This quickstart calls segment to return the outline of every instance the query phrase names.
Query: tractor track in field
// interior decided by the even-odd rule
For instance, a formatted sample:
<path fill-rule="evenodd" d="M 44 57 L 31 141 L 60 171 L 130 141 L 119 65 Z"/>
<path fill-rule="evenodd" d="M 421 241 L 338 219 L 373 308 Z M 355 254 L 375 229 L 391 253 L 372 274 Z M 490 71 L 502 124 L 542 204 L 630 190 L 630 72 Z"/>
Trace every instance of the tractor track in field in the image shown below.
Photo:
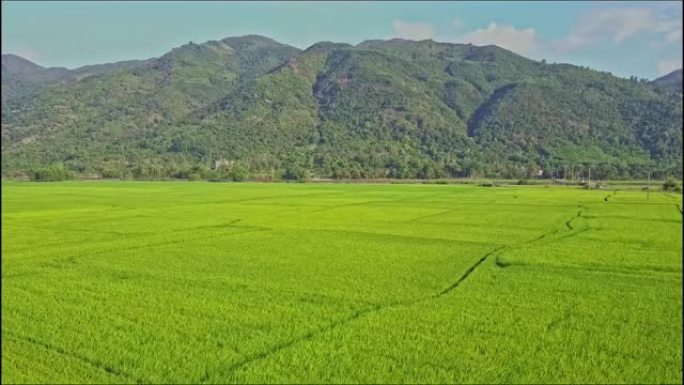
<path fill-rule="evenodd" d="M 297 338 L 277 344 L 264 351 L 252 355 L 230 366 L 226 370 L 233 375 L 236 371 L 253 363 L 264 359 L 271 355 L 275 354 L 292 346 L 300 342 L 306 341 L 326 332 L 353 321 L 367 314 L 379 311 L 392 306 L 396 306 L 395 302 L 387 305 L 376 305 L 369 308 L 362 309 L 355 312 L 349 316 L 311 331 Z M 204 383 L 209 379 L 209 372 L 206 370 L 204 376 L 197 382 Z"/>
<path fill-rule="evenodd" d="M 682 214 L 683 214 L 682 207 L 678 204 L 675 205 L 675 206 L 679 213 Z"/>
<path fill-rule="evenodd" d="M 574 315 L 569 309 L 566 309 L 563 313 L 563 315 L 554 319 L 548 323 L 545 327 L 545 330 L 547 333 L 557 329 L 559 324 L 569 321 Z"/>
<path fill-rule="evenodd" d="M 447 294 L 455 289 L 486 260 L 489 256 L 506 247 L 504 244 L 488 252 L 474 264 L 454 283 L 444 290 L 437 294 L 416 298 L 417 299 L 390 302 L 383 305 L 376 305 L 356 311 L 352 315 L 329 324 L 325 325 L 294 339 L 274 345 L 268 349 L 250 356 L 229 366 L 226 370 L 230 376 L 234 375 L 237 371 L 255 362 L 259 361 L 299 343 L 309 340 L 326 332 L 331 331 L 337 328 L 354 321 L 364 316 L 379 312 L 390 308 L 402 306 L 409 306 L 435 299 Z M 201 383 L 206 383 L 210 377 L 209 371 L 205 371 L 205 375 L 196 382 Z"/>
<path fill-rule="evenodd" d="M 486 261 L 488 257 L 497 252 L 506 248 L 508 246 L 504 245 L 496 248 L 490 251 L 483 256 L 464 273 L 458 280 L 438 294 L 433 297 L 438 297 L 447 294 L 458 287 L 464 280 L 468 278 L 468 276 L 474 272 L 480 265 Z"/>
<path fill-rule="evenodd" d="M 550 235 L 558 232 L 558 229 L 552 229 L 531 240 L 514 244 L 502 245 L 488 252 L 477 261 L 455 282 L 446 289 L 433 297 L 438 297 L 446 294 L 455 289 L 471 274 L 492 255 L 496 254 L 501 251 L 512 247 L 523 246 L 538 242 Z M 581 217 L 583 212 L 587 207 L 579 204 L 580 210 L 571 218 L 565 222 L 566 226 L 571 230 L 573 230 L 571 223 L 577 218 Z M 500 262 L 497 255 L 496 262 L 497 266 L 503 267 L 507 266 L 507 264 Z M 588 229 L 583 229 L 578 232 L 586 231 Z"/>
<path fill-rule="evenodd" d="M 88 357 L 84 355 L 67 351 L 64 349 L 41 341 L 29 336 L 25 336 L 10 332 L 4 332 L 9 336 L 14 339 L 26 342 L 40 347 L 46 350 L 57 354 L 63 356 L 77 360 L 97 369 L 101 370 L 119 377 L 122 377 L 128 380 L 135 378 L 135 377 L 121 370 Z M 139 378 L 135 381 L 139 384 L 147 382 L 143 379 Z"/>
<path fill-rule="evenodd" d="M 472 265 L 453 283 L 447 288 L 436 294 L 415 299 L 409 300 L 392 302 L 382 305 L 376 305 L 356 311 L 352 315 L 308 332 L 303 335 L 288 341 L 277 344 L 265 350 L 249 356 L 233 364 L 226 368 L 231 381 L 235 381 L 234 375 L 237 371 L 254 363 L 265 359 L 272 355 L 284 350 L 301 342 L 310 340 L 326 332 L 330 331 L 354 321 L 362 317 L 395 307 L 404 306 L 409 306 L 428 301 L 437 299 L 452 292 L 456 289 L 480 266 L 491 256 L 501 251 L 514 246 L 526 245 L 537 242 L 552 234 L 557 233 L 559 229 L 552 229 L 529 241 L 516 244 L 501 245 L 487 252 Z M 210 377 L 210 372 L 205 370 L 204 375 L 196 382 L 201 383 L 206 383 Z M 579 205 L 580 209 L 573 218 L 567 221 L 570 222 L 576 218 L 581 216 L 582 212 L 587 207 Z M 497 257 L 497 266 L 503 267 L 500 263 Z"/>
<path fill-rule="evenodd" d="M 405 223 L 413 223 L 421 221 L 425 219 L 439 216 L 447 214 L 456 211 L 456 209 L 448 209 L 450 210 L 439 211 L 441 212 L 421 216 L 413 218 L 410 219 L 405 221 Z"/>
<path fill-rule="evenodd" d="M 573 221 L 581 217 L 584 210 L 589 209 L 585 206 L 579 204 L 580 210 L 576 214 L 565 222 L 565 226 L 570 230 L 575 232 L 570 233 L 554 239 L 556 241 L 564 239 L 575 236 L 590 229 L 588 227 L 575 231 L 575 229 L 572 225 Z M 520 246 L 525 246 L 534 243 L 538 242 L 550 235 L 560 232 L 558 229 L 553 229 L 530 241 L 520 243 L 506 246 L 505 248 Z M 501 261 L 498 255 L 495 260 L 496 265 L 501 268 L 505 268 L 509 266 L 515 264 Z"/>
<path fill-rule="evenodd" d="M 669 193 L 664 193 L 664 195 L 672 199 L 678 200 L 680 197 L 680 196 Z"/>
<path fill-rule="evenodd" d="M 326 332 L 330 331 L 354 321 L 362 317 L 382 311 L 390 308 L 402 306 L 408 306 L 435 299 L 447 294 L 455 289 L 481 264 L 491 255 L 505 247 L 506 246 L 499 246 L 493 250 L 489 251 L 474 264 L 454 283 L 446 289 L 435 295 L 421 297 L 414 299 L 387 303 L 383 305 L 376 305 L 356 311 L 352 315 L 323 326 L 291 340 L 277 344 L 261 352 L 251 355 L 240 361 L 229 366 L 226 370 L 230 376 L 234 375 L 237 371 L 255 362 L 259 361 L 299 343 L 312 339 Z M 210 373 L 206 370 L 204 376 L 198 380 L 198 383 L 206 383 L 209 379 Z"/>
<path fill-rule="evenodd" d="M 570 219 L 565 223 L 566 227 L 570 230 L 573 230 L 572 223 L 574 220 L 582 215 L 582 210 L 579 210 L 576 215 L 576 216 Z"/>
<path fill-rule="evenodd" d="M 214 234 L 204 235 L 184 239 L 176 239 L 168 241 L 162 241 L 151 243 L 120 248 L 116 251 L 120 252 L 124 251 L 141 250 L 161 246 L 168 246 L 176 244 L 183 244 L 189 242 L 193 242 L 218 237 Z M 112 252 L 109 250 L 97 250 L 90 252 L 82 252 L 81 254 L 64 258 L 60 258 L 42 263 L 42 266 L 47 267 L 54 267 L 53 264 L 64 264 L 70 261 L 73 263 L 76 259 L 90 258 Z M 249 233 L 274 230 L 273 229 L 264 227 L 242 226 L 227 226 L 223 225 L 223 227 L 230 227 L 240 229 L 244 229 L 244 231 L 237 231 L 224 234 L 222 236 L 230 236 Z"/>

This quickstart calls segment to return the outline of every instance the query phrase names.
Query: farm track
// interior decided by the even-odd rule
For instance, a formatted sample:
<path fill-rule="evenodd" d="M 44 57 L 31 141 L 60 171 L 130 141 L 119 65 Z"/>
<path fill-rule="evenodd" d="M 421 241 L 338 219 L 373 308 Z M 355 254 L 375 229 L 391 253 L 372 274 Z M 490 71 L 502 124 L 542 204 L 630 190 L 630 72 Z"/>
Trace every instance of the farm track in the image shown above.
<path fill-rule="evenodd" d="M 457 280 L 444 290 L 434 295 L 421 297 L 417 299 L 391 302 L 383 305 L 377 305 L 356 311 L 350 316 L 323 326 L 294 339 L 281 343 L 275 345 L 264 351 L 251 355 L 227 368 L 228 376 L 233 381 L 237 380 L 234 376 L 239 370 L 304 341 L 310 340 L 320 335 L 350 323 L 364 316 L 375 314 L 394 307 L 405 306 L 409 306 L 437 299 L 452 292 L 457 288 L 480 266 L 492 255 L 511 247 L 517 246 L 528 245 L 539 241 L 550 235 L 558 232 L 558 229 L 552 229 L 531 240 L 513 245 L 501 245 L 487 252 L 465 271 Z M 198 380 L 198 383 L 205 383 L 210 379 L 210 373 L 206 370 L 204 376 Z M 582 211 L 587 207 L 579 205 L 582 209 L 574 216 L 566 222 L 566 224 L 581 216 Z"/>
<path fill-rule="evenodd" d="M 437 213 L 421 216 L 413 218 L 410 219 L 405 221 L 405 223 L 413 223 L 418 222 L 425 219 L 439 216 L 444 215 L 457 210 L 455 209 L 448 209 L 450 210 L 441 211 Z"/>
<path fill-rule="evenodd" d="M 43 342 L 29 336 L 24 336 L 10 332 L 3 332 L 11 338 L 29 343 L 40 347 L 48 351 L 83 362 L 87 365 L 125 379 L 130 380 L 134 378 L 133 376 L 121 370 L 92 359 L 81 354 L 74 353 L 67 351 L 62 348 Z M 143 379 L 140 378 L 135 381 L 139 384 L 147 382 Z"/>
<path fill-rule="evenodd" d="M 573 228 L 571 224 L 574 220 L 582 215 L 582 210 L 581 210 L 577 212 L 576 217 L 571 218 L 571 219 L 565 222 L 566 226 L 569 230 L 573 230 Z"/>
<path fill-rule="evenodd" d="M 556 329 L 558 326 L 560 324 L 568 321 L 572 318 L 573 314 L 569 309 L 566 309 L 562 316 L 559 317 L 553 320 L 546 325 L 545 330 L 546 332 L 550 332 Z"/>
<path fill-rule="evenodd" d="M 682 214 L 683 214 L 682 207 L 678 204 L 675 205 L 675 206 L 679 213 Z"/>
<path fill-rule="evenodd" d="M 470 274 L 474 272 L 476 268 L 480 266 L 484 262 L 485 262 L 488 257 L 497 252 L 506 248 L 506 246 L 500 246 L 487 253 L 483 256 L 473 265 L 455 282 L 437 295 L 434 296 L 437 297 L 447 294 L 451 291 L 455 289 L 466 279 L 467 279 Z"/>
<path fill-rule="evenodd" d="M 400 202 L 400 200 L 368 200 L 366 201 L 340 204 L 336 205 L 332 205 L 321 208 L 320 209 L 312 210 L 312 212 L 321 212 L 333 210 L 341 208 L 349 207 L 360 206 L 376 203 L 393 203 Z"/>
<path fill-rule="evenodd" d="M 342 319 L 309 332 L 297 338 L 281 343 L 275 345 L 266 350 L 248 357 L 228 367 L 227 370 L 230 374 L 233 374 L 240 369 L 253 363 L 264 359 L 271 355 L 275 354 L 296 344 L 313 338 L 328 331 L 330 331 L 340 326 L 353 321 L 369 313 L 378 311 L 389 306 L 376 305 L 369 308 L 356 311 L 350 316 Z M 209 372 L 205 372 L 204 376 L 197 383 L 205 383 L 209 378 Z"/>
<path fill-rule="evenodd" d="M 668 275 L 679 275 L 683 273 L 681 269 L 668 268 L 644 267 L 624 268 L 618 269 L 600 265 L 561 265 L 540 264 L 536 265 L 545 269 L 560 270 L 565 271 L 570 270 L 579 271 L 585 273 L 604 273 L 619 274 L 644 277 L 652 277 L 656 275 L 663 278 L 663 274 Z"/>
<path fill-rule="evenodd" d="M 548 238 L 552 235 L 557 234 L 560 230 L 558 229 L 552 229 L 531 240 L 507 246 L 507 248 L 520 247 L 526 246 L 530 244 L 536 243 Z M 585 207 L 587 206 L 579 205 L 580 209 L 576 215 L 569 219 L 565 223 L 566 227 L 570 230 L 575 230 L 572 226 L 572 222 L 578 218 L 583 216 L 583 211 L 589 208 Z M 578 234 L 590 229 L 587 227 L 563 236 L 555 238 L 550 241 L 555 241 L 575 236 Z M 510 265 L 499 261 L 498 256 L 496 261 L 497 265 L 501 267 L 505 267 Z"/>
<path fill-rule="evenodd" d="M 299 230 L 304 230 L 310 232 L 328 232 L 344 234 L 357 235 L 373 237 L 386 238 L 388 237 L 406 240 L 423 241 L 438 242 L 453 243 L 457 242 L 462 243 L 467 243 L 475 245 L 481 245 L 484 243 L 478 242 L 471 242 L 461 241 L 457 239 L 429 237 L 414 235 L 409 235 L 388 233 L 365 231 L 339 230 L 332 229 L 303 228 Z"/>
<path fill-rule="evenodd" d="M 152 243 L 120 248 L 116 251 L 122 251 L 141 250 L 159 246 L 165 246 L 177 244 L 183 244 L 188 242 L 211 238 L 216 238 L 216 234 L 212 234 L 206 235 L 184 239 Z M 43 263 L 42 266 L 50 267 L 50 264 L 63 263 L 71 261 L 73 264 L 75 259 L 87 258 L 106 254 L 112 252 L 109 250 L 101 250 L 103 251 L 85 252 L 78 255 L 65 258 L 56 259 Z M 236 231 L 225 234 L 222 236 L 230 236 L 255 232 L 272 230 L 272 228 L 245 226 L 237 226 L 233 225 L 234 228 L 245 229 L 245 231 Z"/>

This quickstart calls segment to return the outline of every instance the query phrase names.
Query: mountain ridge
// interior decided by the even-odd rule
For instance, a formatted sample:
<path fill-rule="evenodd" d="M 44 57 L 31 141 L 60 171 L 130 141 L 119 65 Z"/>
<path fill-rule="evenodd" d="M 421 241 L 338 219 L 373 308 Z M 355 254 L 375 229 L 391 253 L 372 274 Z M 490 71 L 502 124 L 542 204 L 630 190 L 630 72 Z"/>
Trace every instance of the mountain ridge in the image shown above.
<path fill-rule="evenodd" d="M 682 92 L 683 84 L 683 71 L 681 68 L 671 72 L 652 81 L 654 84 Z"/>
<path fill-rule="evenodd" d="M 179 46 L 157 58 L 111 66 L 95 67 L 96 76 L 62 78 L 31 90 L 32 98 L 5 96 L 7 79 L 3 57 L 3 120 L 2 143 L 3 173 L 22 172 L 59 163 L 73 171 L 117 177 L 212 175 L 214 162 L 228 158 L 250 175 L 276 179 L 284 176 L 430 178 L 477 174 L 519 177 L 556 174 L 572 162 L 581 170 L 592 167 L 594 177 L 637 177 L 649 170 L 681 176 L 681 95 L 657 83 L 625 79 L 573 65 L 540 63 L 499 47 L 396 39 L 364 41 L 356 45 L 320 41 L 302 50 L 262 36 L 248 35 Z"/>

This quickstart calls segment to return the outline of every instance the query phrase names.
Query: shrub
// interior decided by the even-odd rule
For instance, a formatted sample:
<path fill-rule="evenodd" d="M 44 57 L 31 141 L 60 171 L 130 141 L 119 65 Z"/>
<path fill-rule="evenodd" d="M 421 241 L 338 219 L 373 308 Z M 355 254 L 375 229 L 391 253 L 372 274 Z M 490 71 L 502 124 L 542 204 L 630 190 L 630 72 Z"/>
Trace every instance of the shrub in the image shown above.
<path fill-rule="evenodd" d="M 283 174 L 282 178 L 286 180 L 299 181 L 305 181 L 309 179 L 310 175 L 309 170 L 296 166 L 288 167 Z"/>
<path fill-rule="evenodd" d="M 72 173 L 62 165 L 53 165 L 47 167 L 31 170 L 30 174 L 31 180 L 44 182 L 68 180 L 73 178 Z"/>
<path fill-rule="evenodd" d="M 243 181 L 247 179 L 249 175 L 248 170 L 239 164 L 234 166 L 230 172 L 230 176 L 232 180 L 238 182 Z"/>
<path fill-rule="evenodd" d="M 681 191 L 681 189 L 676 181 L 672 178 L 668 178 L 664 183 L 662 187 L 664 191 Z"/>
<path fill-rule="evenodd" d="M 519 181 L 518 179 L 517 185 L 528 185 L 529 183 L 529 181 L 525 179 L 520 179 Z"/>

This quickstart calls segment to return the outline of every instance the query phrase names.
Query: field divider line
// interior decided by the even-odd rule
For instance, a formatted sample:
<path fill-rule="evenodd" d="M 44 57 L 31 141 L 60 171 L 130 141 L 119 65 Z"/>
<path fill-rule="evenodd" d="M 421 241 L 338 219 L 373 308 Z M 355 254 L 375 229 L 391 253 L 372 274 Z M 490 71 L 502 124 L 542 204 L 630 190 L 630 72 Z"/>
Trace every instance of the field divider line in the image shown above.
<path fill-rule="evenodd" d="M 576 215 L 568 219 L 565 224 L 571 234 L 566 234 L 553 239 L 552 241 L 557 241 L 576 236 L 590 229 L 588 225 L 581 229 L 577 230 L 572 226 L 572 222 L 581 217 L 584 210 L 589 209 L 585 206 L 579 204 L 580 210 L 576 214 Z M 507 245 L 506 248 L 514 248 L 526 246 L 533 243 L 536 243 L 548 236 L 559 232 L 559 229 L 553 229 L 530 241 Z M 505 268 L 511 265 L 523 265 L 525 264 L 520 264 L 501 262 L 497 255 L 495 262 L 498 267 Z"/>
<path fill-rule="evenodd" d="M 119 377 L 122 377 L 128 380 L 134 379 L 134 376 L 121 370 L 93 359 L 81 354 L 69 352 L 60 347 L 54 346 L 48 343 L 40 341 L 30 336 L 24 336 L 16 333 L 4 331 L 5 334 L 12 338 L 30 343 L 41 347 L 49 351 L 68 357 L 75 359 L 97 369 L 99 369 Z M 137 383 L 145 383 L 144 379 L 137 379 Z"/>
<path fill-rule="evenodd" d="M 229 366 L 226 370 L 229 376 L 233 375 L 239 370 L 258 361 L 264 360 L 270 356 L 304 341 L 311 340 L 319 335 L 352 322 L 362 317 L 383 311 L 390 308 L 402 306 L 409 306 L 428 301 L 437 299 L 451 292 L 457 288 L 482 264 L 492 255 L 511 247 L 524 245 L 536 242 L 543 239 L 549 235 L 558 232 L 558 229 L 553 229 L 542 234 L 531 240 L 515 244 L 501 245 L 488 252 L 481 257 L 460 276 L 459 279 L 447 288 L 436 294 L 424 296 L 410 300 L 398 301 L 390 302 L 383 305 L 377 305 L 356 311 L 352 315 L 342 319 L 315 329 L 306 333 L 301 336 L 282 343 L 276 344 L 265 350 L 254 354 Z M 198 380 L 198 383 L 204 383 L 209 380 L 210 374 L 206 370 L 204 376 Z M 568 220 L 568 223 L 574 219 L 581 216 L 581 212 L 587 207 L 580 206 L 583 208 L 572 218 Z M 235 378 L 230 379 L 235 382 Z"/>
<path fill-rule="evenodd" d="M 425 219 L 440 216 L 456 211 L 457 209 L 453 208 L 455 209 L 452 209 L 441 211 L 437 213 L 430 214 L 417 217 L 406 220 L 405 223 L 412 223 L 424 220 Z"/>
<path fill-rule="evenodd" d="M 678 200 L 680 197 L 676 195 L 669 193 L 664 193 L 664 195 L 672 199 Z"/>
<path fill-rule="evenodd" d="M 381 310 L 391 305 L 375 305 L 371 307 L 355 311 L 352 315 L 310 331 L 303 335 L 297 338 L 274 345 L 268 349 L 248 357 L 228 367 L 227 370 L 230 374 L 234 374 L 237 370 L 257 361 L 263 360 L 269 356 L 286 349 L 296 344 L 313 338 L 318 335 L 334 329 L 340 326 L 355 320 L 367 314 Z M 209 373 L 205 372 L 204 376 L 197 383 L 203 383 L 209 379 Z"/>
<path fill-rule="evenodd" d="M 565 223 L 569 230 L 573 230 L 573 228 L 571 224 L 574 220 L 582 215 L 582 210 L 581 210 L 577 212 L 576 216 L 570 219 Z"/>
<path fill-rule="evenodd" d="M 318 328 L 290 341 L 277 344 L 266 350 L 255 354 L 240 361 L 226 368 L 230 375 L 241 369 L 255 362 L 265 359 L 269 356 L 275 354 L 296 344 L 305 341 L 310 340 L 319 335 L 352 322 L 362 317 L 383 311 L 390 308 L 402 306 L 409 306 L 436 299 L 453 290 L 473 272 L 479 265 L 485 261 L 487 257 L 505 248 L 505 244 L 490 251 L 482 257 L 462 275 L 458 281 L 445 290 L 437 294 L 425 296 L 409 300 L 389 302 L 383 305 L 377 305 L 356 311 L 350 316 Z M 205 375 L 197 383 L 205 383 L 209 378 L 209 373 L 205 371 Z"/>
<path fill-rule="evenodd" d="M 438 294 L 437 294 L 432 297 L 439 297 L 444 295 L 455 289 L 466 279 L 467 279 L 470 274 L 474 272 L 475 269 L 485 262 L 488 257 L 494 254 L 499 251 L 504 249 L 508 246 L 502 245 L 490 251 L 483 256 L 464 273 L 458 280 Z"/>
<path fill-rule="evenodd" d="M 503 245 L 487 253 L 481 258 L 469 269 L 466 272 L 461 278 L 441 293 L 439 295 L 445 294 L 454 289 L 474 271 L 480 265 L 485 262 L 488 257 L 500 251 L 507 249 L 524 246 L 539 242 L 548 236 L 557 233 L 559 229 L 552 229 L 531 240 L 512 244 Z M 565 222 L 566 227 L 571 231 L 573 231 L 572 222 L 576 219 L 581 217 L 583 212 L 587 207 L 579 204 L 580 209 L 576 214 Z M 498 254 L 495 261 L 496 265 L 503 268 L 509 266 L 510 264 L 500 261 Z M 586 228 L 564 237 L 574 236 L 589 229 Z"/>
<path fill-rule="evenodd" d="M 147 249 L 152 247 L 173 245 L 174 244 L 180 244 L 188 242 L 192 242 L 210 238 L 217 238 L 217 234 L 210 234 L 177 240 L 172 240 L 141 245 L 126 247 L 117 249 L 117 252 Z M 90 252 L 85 251 L 77 255 L 55 259 L 42 263 L 41 266 L 46 266 L 50 267 L 48 263 L 63 263 L 71 261 L 72 262 L 78 259 L 90 258 L 109 253 L 111 253 L 111 250 L 102 250 L 98 251 Z M 270 228 L 239 226 L 233 226 L 234 228 L 245 229 L 245 231 L 236 231 L 221 235 L 223 236 L 230 236 L 249 233 L 273 230 Z"/>

